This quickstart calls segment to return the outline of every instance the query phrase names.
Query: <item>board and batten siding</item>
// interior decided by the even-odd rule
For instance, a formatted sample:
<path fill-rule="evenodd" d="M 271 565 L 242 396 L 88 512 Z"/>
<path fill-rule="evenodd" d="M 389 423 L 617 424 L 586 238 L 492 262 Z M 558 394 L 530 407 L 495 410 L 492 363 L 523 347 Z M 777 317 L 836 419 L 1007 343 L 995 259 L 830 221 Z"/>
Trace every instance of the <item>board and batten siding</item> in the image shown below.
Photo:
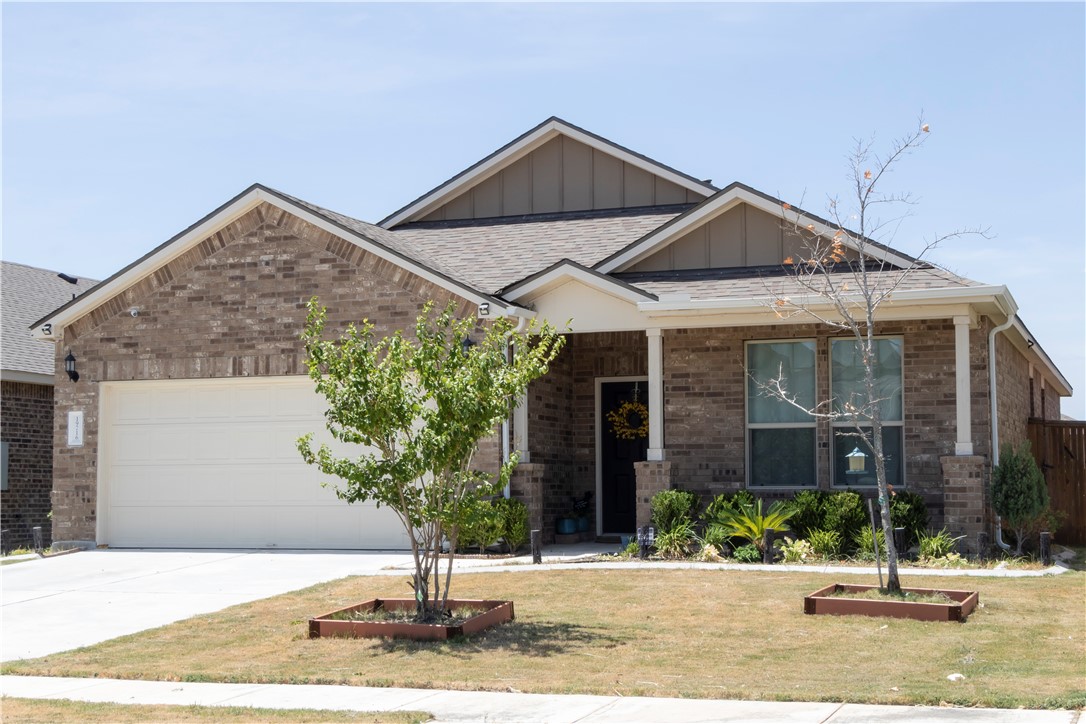
<path fill-rule="evenodd" d="M 779 265 L 788 257 L 802 258 L 804 254 L 803 238 L 787 228 L 787 223 L 779 218 L 747 204 L 739 204 L 687 233 L 666 247 L 639 261 L 624 271 L 641 272 Z"/>
<path fill-rule="evenodd" d="M 424 217 L 422 221 L 464 220 L 536 214 L 659 206 L 701 202 L 705 197 L 635 166 L 565 136 L 559 136 L 482 181 Z"/>

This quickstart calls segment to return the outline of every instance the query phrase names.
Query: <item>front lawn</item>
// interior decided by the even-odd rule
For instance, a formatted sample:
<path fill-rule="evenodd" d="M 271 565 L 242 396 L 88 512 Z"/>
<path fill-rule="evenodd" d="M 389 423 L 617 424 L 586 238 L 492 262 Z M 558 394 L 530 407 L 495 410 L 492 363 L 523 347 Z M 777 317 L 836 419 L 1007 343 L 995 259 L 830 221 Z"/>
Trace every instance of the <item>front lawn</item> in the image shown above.
<path fill-rule="evenodd" d="M 1007 707 L 1072 707 L 1086 704 L 1083 676 L 1084 573 L 1024 579 L 905 576 L 905 586 L 979 590 L 981 605 L 964 624 L 849 617 L 805 616 L 802 596 L 835 581 L 832 575 L 780 572 L 618 569 L 457 574 L 453 594 L 463 598 L 507 598 L 515 600 L 517 620 L 473 638 L 443 643 L 307 638 L 307 618 L 369 598 L 410 596 L 405 577 L 349 578 L 241 606 L 71 652 L 4 664 L 4 673 L 197 681 L 313 683 L 514 691 L 913 704 L 954 704 Z M 946 677 L 957 672 L 966 678 L 953 683 Z"/>
<path fill-rule="evenodd" d="M 432 719 L 428 714 L 417 712 L 366 712 L 235 707 L 142 705 L 82 702 L 67 700 L 42 700 L 4 697 L 0 702 L 0 719 L 7 724 L 50 724 L 67 721 L 85 724 L 145 724 L 149 722 L 207 722 L 237 724 L 266 724 L 272 722 L 285 722 L 291 724 L 346 722 L 370 724 L 416 724 Z"/>

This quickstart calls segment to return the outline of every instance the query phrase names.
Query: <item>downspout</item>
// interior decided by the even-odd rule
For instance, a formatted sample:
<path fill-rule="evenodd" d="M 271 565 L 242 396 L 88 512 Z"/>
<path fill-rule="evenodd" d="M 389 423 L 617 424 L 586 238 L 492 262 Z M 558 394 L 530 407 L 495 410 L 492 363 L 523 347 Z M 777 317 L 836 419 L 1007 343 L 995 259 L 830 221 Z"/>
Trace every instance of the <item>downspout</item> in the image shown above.
<path fill-rule="evenodd" d="M 999 462 L 999 445 L 996 366 L 995 339 L 997 334 L 1004 331 L 1013 325 L 1015 318 L 1014 312 L 1009 312 L 1005 323 L 994 328 L 989 332 L 988 347 L 991 437 L 993 469 Z M 1010 551 L 1012 547 L 1002 539 L 1001 517 L 996 515 L 995 542 L 1003 551 Z"/>

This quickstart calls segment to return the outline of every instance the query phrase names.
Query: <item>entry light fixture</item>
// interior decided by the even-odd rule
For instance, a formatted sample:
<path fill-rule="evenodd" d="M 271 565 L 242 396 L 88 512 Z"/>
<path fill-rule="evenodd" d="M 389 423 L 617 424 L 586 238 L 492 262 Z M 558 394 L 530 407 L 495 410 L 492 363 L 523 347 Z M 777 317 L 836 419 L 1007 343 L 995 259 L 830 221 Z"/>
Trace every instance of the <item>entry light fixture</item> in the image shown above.
<path fill-rule="evenodd" d="M 70 350 L 64 360 L 65 366 L 65 370 L 69 378 L 73 382 L 77 382 L 79 379 L 79 374 L 76 370 L 76 358 Z"/>

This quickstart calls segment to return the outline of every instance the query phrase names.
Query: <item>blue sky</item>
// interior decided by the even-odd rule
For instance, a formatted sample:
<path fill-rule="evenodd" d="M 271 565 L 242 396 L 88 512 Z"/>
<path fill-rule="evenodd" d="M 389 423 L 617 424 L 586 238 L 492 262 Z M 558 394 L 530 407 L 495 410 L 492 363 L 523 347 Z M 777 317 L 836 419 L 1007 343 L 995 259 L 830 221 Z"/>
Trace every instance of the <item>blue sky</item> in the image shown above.
<path fill-rule="evenodd" d="M 936 251 L 931 259 L 978 281 L 1008 284 L 1026 323 L 1077 390 L 1064 411 L 1083 419 L 1086 249 L 1086 4 L 471 4 L 3 4 L 3 259 L 105 279 L 256 181 L 358 218 L 376 221 L 553 114 L 698 177 L 723 185 L 737 180 L 820 212 L 828 195 L 846 192 L 845 157 L 855 138 L 875 135 L 877 147 L 910 130 L 921 111 L 933 129 L 927 145 L 897 168 L 891 185 L 920 199 L 893 243 L 915 252 L 926 238 L 962 227 L 990 227 L 993 239 L 962 239 Z"/>

